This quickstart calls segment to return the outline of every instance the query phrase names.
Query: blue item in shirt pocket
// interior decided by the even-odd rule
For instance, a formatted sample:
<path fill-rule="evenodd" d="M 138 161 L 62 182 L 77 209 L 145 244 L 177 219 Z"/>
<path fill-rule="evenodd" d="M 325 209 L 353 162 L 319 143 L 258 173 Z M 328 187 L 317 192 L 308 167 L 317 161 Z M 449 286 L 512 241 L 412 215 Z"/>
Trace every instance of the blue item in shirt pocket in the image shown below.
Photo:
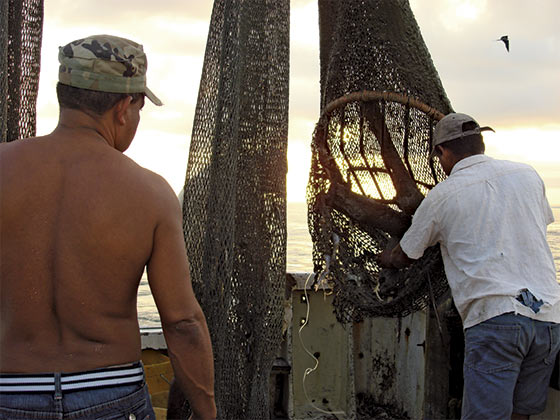
<path fill-rule="evenodd" d="M 538 313 L 543 303 L 542 299 L 538 299 L 526 288 L 521 290 L 519 294 L 516 298 L 519 302 L 533 310 L 534 313 Z"/>

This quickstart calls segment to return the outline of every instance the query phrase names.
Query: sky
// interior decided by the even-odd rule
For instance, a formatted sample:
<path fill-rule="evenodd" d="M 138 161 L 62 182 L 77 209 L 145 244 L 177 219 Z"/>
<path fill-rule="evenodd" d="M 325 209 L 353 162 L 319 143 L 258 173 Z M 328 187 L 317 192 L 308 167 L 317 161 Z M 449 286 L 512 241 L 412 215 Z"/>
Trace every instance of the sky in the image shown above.
<path fill-rule="evenodd" d="M 528 163 L 535 167 L 543 179 L 551 206 L 560 206 L 560 30 L 558 24 L 560 0 L 410 0 L 410 4 L 445 90 L 455 111 L 471 114 L 481 125 L 491 125 L 497 133 L 485 133 L 486 153 L 491 156 Z M 148 102 L 143 110 L 136 138 L 126 154 L 140 164 L 162 175 L 178 194 L 184 183 L 190 139 L 212 7 L 212 0 L 81 0 L 45 0 L 41 70 L 38 103 L 37 135 L 47 134 L 57 125 L 58 111 L 55 89 L 58 69 L 58 46 L 89 35 L 104 33 L 126 37 L 143 44 L 148 57 L 148 86 L 164 103 L 164 107 L 157 107 Z M 317 0 L 292 0 L 290 28 L 290 86 L 287 183 L 289 201 L 304 201 L 311 155 L 310 146 L 313 129 L 319 117 L 319 45 Z M 497 39 L 508 34 L 510 41 L 510 53 Z"/>

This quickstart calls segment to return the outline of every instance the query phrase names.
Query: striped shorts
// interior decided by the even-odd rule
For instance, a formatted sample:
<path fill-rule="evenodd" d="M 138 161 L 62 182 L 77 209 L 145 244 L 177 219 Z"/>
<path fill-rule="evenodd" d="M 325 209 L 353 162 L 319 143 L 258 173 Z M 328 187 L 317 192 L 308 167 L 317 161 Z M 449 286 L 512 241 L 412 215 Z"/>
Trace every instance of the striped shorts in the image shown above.
<path fill-rule="evenodd" d="M 81 372 L 33 374 L 0 374 L 0 420 L 29 418 L 40 419 L 114 418 L 115 413 L 133 419 L 155 419 L 144 377 L 144 370 L 140 361 L 130 364 L 110 367 Z"/>
<path fill-rule="evenodd" d="M 128 384 L 141 383 L 144 379 L 143 367 L 141 362 L 131 363 L 131 364 L 114 367 L 103 368 L 90 371 L 69 373 L 27 374 L 0 374 L 0 392 L 54 392 L 58 386 L 61 391 L 83 390 L 92 388 Z"/>

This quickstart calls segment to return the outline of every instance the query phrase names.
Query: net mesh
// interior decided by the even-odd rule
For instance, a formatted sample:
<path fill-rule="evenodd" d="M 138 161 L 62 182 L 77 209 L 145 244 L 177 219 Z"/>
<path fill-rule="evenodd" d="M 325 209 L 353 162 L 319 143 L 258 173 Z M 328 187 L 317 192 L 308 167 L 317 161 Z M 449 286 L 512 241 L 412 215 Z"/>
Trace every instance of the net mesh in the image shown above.
<path fill-rule="evenodd" d="M 0 5 L 0 140 L 1 142 L 36 136 L 36 107 L 40 66 L 40 56 L 42 37 L 43 11 L 43 0 L 1 0 Z"/>
<path fill-rule="evenodd" d="M 347 2 L 320 0 L 319 7 L 322 114 L 314 133 L 312 144 L 312 162 L 307 191 L 309 227 L 313 242 L 313 256 L 317 287 L 326 284 L 333 287 L 335 312 L 340 321 L 358 321 L 367 316 L 404 316 L 433 302 L 448 289 L 438 248 L 428 249 L 424 256 L 407 269 L 399 270 L 381 269 L 377 263 L 377 256 L 390 242 L 396 243 L 410 225 L 411 217 L 426 193 L 445 176 L 439 164 L 429 161 L 428 156 L 433 128 L 441 117 L 452 110 L 407 0 L 367 0 Z"/>
<path fill-rule="evenodd" d="M 189 154 L 183 204 L 184 229 L 194 290 L 206 315 L 212 339 L 215 359 L 216 401 L 220 418 L 227 419 L 250 418 L 268 418 L 269 376 L 281 338 L 286 262 L 286 196 L 289 54 L 289 0 L 215 0 L 212 14 Z"/>

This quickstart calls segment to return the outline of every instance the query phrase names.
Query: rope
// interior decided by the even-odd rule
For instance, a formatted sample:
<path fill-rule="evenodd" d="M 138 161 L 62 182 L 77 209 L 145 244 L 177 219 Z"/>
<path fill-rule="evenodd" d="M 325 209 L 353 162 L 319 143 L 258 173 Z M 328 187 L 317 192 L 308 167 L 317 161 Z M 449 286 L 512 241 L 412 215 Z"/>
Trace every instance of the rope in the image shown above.
<path fill-rule="evenodd" d="M 325 414 L 333 415 L 340 414 L 347 414 L 343 411 L 332 411 L 324 410 L 318 407 L 313 403 L 308 395 L 305 383 L 306 377 L 317 369 L 319 365 L 319 361 L 309 350 L 305 345 L 303 341 L 301 333 L 303 329 L 308 323 L 310 311 L 310 305 L 307 293 L 307 286 L 310 279 L 313 275 L 313 273 L 310 273 L 305 282 L 304 289 L 304 293 L 306 305 L 306 313 L 305 322 L 301 326 L 298 331 L 298 336 L 303 349 L 315 362 L 315 366 L 311 368 L 306 368 L 303 375 L 302 384 L 305 396 L 307 401 L 315 410 Z"/>

